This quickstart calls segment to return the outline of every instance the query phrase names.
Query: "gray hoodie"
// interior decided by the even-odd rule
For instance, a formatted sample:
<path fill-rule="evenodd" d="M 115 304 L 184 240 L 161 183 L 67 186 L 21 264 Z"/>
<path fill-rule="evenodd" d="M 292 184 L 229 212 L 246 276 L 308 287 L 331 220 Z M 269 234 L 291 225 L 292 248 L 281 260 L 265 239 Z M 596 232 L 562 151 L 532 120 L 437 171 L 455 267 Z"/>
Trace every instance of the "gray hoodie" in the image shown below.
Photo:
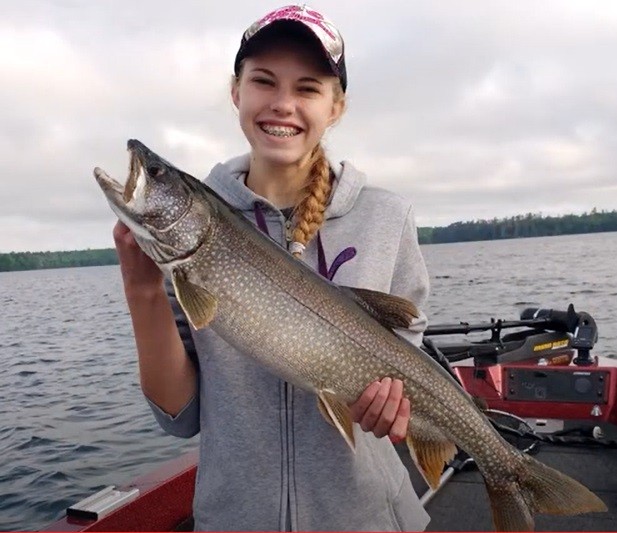
<path fill-rule="evenodd" d="M 200 454 L 194 502 L 195 530 L 259 530 L 422 531 L 429 520 L 413 489 L 407 472 L 388 438 L 378 439 L 355 425 L 356 453 L 352 453 L 338 431 L 326 422 L 318 410 L 316 397 L 275 377 L 227 344 L 210 329 L 193 331 L 170 291 L 177 323 L 188 354 L 197 358 L 199 366 L 199 392 L 175 418 L 149 402 L 162 429 L 176 436 L 190 437 L 200 432 Z M 366 177 L 346 162 L 337 167 L 333 193 L 319 237 L 308 244 L 303 260 L 317 271 L 322 244 L 321 270 L 337 284 L 366 288 L 407 297 L 421 309 L 428 294 L 428 276 L 418 245 L 416 229 L 410 204 L 390 192 L 365 185 Z M 243 179 L 249 167 L 248 154 L 215 166 L 205 182 L 256 224 L 256 214 L 272 239 L 286 245 L 286 218 L 275 206 L 246 187 Z M 427 323 L 424 316 L 414 322 L 406 336 L 418 344 Z"/>

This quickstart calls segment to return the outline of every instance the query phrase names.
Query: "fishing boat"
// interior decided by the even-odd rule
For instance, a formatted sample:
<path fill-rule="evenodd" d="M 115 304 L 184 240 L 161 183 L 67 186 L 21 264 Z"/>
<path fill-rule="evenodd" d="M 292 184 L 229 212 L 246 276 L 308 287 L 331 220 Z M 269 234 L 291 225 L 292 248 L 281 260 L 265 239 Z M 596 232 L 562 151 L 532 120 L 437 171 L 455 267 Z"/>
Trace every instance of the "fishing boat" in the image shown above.
<path fill-rule="evenodd" d="M 572 516 L 536 515 L 536 529 L 546 531 L 617 531 L 617 359 L 591 353 L 598 339 L 598 327 L 589 313 L 577 312 L 571 304 L 566 311 L 547 309 L 525 309 L 517 320 L 492 319 L 486 322 L 433 325 L 426 330 L 424 349 L 446 368 L 461 385 L 482 404 L 487 415 L 503 436 L 520 449 L 535 455 L 537 459 L 582 482 L 606 503 L 609 512 Z M 42 529 L 48 531 L 192 531 L 191 510 L 198 455 L 194 450 L 125 485 L 108 487 L 68 507 L 65 516 Z M 472 460 L 462 452 L 445 468 L 438 489 L 430 489 L 414 466 L 404 445 L 397 445 L 397 451 L 408 468 L 415 488 L 431 517 L 428 531 L 489 531 L 493 529 L 488 499 L 483 481 Z"/>

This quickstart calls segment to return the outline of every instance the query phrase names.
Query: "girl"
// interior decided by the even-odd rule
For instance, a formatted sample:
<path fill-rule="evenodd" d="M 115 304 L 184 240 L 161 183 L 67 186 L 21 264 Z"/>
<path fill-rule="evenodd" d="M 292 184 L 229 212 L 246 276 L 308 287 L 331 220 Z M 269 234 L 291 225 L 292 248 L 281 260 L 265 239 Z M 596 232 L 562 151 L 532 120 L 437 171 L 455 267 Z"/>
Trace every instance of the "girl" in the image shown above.
<path fill-rule="evenodd" d="M 157 267 L 139 250 L 126 226 L 118 223 L 113 231 L 136 340 L 142 389 L 160 425 L 171 434 L 188 438 L 200 432 L 200 457 L 194 502 L 195 529 L 200 530 L 366 530 L 422 531 L 429 520 L 391 443 L 405 438 L 410 411 L 409 401 L 402 398 L 402 382 L 388 378 L 372 383 L 350 408 L 355 421 L 356 454 L 352 453 L 336 429 L 326 423 L 317 408 L 315 397 L 276 378 L 231 347 L 209 329 L 193 331 Z M 317 12 L 306 7 L 290 6 L 271 12 L 245 30 L 236 58 L 230 96 L 239 112 L 240 125 L 250 145 L 251 153 L 215 166 L 205 182 L 294 255 L 337 283 L 382 291 L 406 297 L 421 308 L 427 296 L 428 281 L 410 205 L 392 193 L 365 185 L 365 176 L 346 161 L 336 165 L 327 160 L 319 140 L 344 112 L 347 83 L 343 40 L 334 26 Z M 407 335 L 418 344 L 426 324 L 424 315 L 415 321 Z"/>

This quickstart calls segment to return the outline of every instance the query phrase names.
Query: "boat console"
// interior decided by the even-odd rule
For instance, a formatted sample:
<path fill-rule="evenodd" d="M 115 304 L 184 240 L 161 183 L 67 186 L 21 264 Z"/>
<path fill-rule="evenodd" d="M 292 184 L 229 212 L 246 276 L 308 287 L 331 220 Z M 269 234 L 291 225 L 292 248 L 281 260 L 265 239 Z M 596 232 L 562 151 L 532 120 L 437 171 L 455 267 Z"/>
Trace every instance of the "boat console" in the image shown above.
<path fill-rule="evenodd" d="M 542 309 L 525 309 L 520 320 L 508 322 L 497 320 L 475 325 L 468 324 L 442 325 L 427 329 L 426 336 L 430 339 L 437 335 L 467 334 L 474 332 L 490 332 L 490 338 L 476 341 L 428 341 L 429 351 L 438 351 L 443 358 L 454 365 L 453 371 L 463 386 L 472 396 L 483 399 L 489 407 L 527 418 L 570 420 L 617 424 L 617 359 L 591 357 L 591 351 L 598 338 L 596 322 L 588 313 L 576 312 L 571 304 L 566 312 Z M 503 331 L 515 328 L 519 330 L 505 335 Z"/>

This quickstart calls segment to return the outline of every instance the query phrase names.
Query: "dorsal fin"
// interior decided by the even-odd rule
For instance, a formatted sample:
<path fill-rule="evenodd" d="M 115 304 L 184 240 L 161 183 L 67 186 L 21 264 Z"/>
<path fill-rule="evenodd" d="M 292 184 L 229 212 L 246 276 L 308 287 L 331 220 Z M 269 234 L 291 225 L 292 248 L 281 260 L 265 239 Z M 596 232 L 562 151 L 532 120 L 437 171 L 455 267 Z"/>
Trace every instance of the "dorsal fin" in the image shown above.
<path fill-rule="evenodd" d="M 411 325 L 413 318 L 419 317 L 419 312 L 413 303 L 403 298 L 377 291 L 366 289 L 350 287 L 341 287 L 351 298 L 374 318 L 383 325 L 389 328 L 407 328 Z"/>

